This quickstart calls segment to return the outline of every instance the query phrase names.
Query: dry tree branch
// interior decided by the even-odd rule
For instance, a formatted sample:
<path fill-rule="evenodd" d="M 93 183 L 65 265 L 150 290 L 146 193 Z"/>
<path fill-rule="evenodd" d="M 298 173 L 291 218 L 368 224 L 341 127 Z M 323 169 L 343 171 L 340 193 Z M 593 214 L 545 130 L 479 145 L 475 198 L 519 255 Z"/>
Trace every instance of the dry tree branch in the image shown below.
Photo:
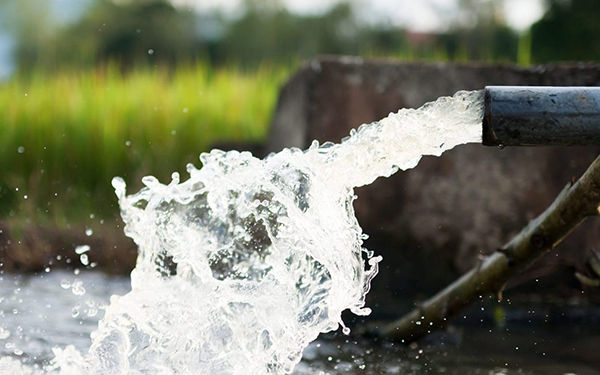
<path fill-rule="evenodd" d="M 588 216 L 598 215 L 600 200 L 600 158 L 598 156 L 576 183 L 568 184 L 549 207 L 503 247 L 486 258 L 478 265 L 434 296 L 398 320 L 387 325 L 375 333 L 391 340 L 409 342 L 417 339 L 444 325 L 448 318 L 476 300 L 482 295 L 497 294 L 500 298 L 504 287 L 510 278 L 516 275 L 542 255 L 557 245 Z"/>

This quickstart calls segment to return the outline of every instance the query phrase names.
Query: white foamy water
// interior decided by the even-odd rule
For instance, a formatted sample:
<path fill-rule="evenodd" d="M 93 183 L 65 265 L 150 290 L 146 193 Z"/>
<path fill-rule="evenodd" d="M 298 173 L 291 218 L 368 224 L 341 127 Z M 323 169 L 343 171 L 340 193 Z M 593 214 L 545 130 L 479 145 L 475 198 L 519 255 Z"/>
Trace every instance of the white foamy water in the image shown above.
<path fill-rule="evenodd" d="M 188 165 L 189 178 L 182 182 L 176 173 L 169 184 L 162 184 L 153 177 L 144 177 L 145 188 L 133 195 L 126 195 L 124 182 L 118 177 L 113 180 L 125 225 L 125 232 L 140 246 L 137 264 L 131 275 L 131 292 L 121 297 L 113 296 L 97 329 L 92 335 L 92 344 L 88 353 L 79 353 L 72 347 L 54 350 L 57 358 L 42 371 L 64 375 L 97 374 L 289 374 L 301 358 L 304 348 L 321 333 L 342 328 L 341 311 L 348 309 L 361 316 L 371 312 L 365 305 L 365 297 L 381 259 L 362 247 L 364 235 L 354 215 L 354 187 L 369 184 L 378 177 L 414 167 L 423 155 L 437 155 L 459 144 L 481 141 L 482 97 L 480 92 L 461 92 L 452 97 L 441 98 L 416 110 L 404 109 L 378 122 L 362 126 L 339 144 L 313 144 L 308 150 L 286 149 L 261 160 L 246 152 L 213 150 L 200 156 L 203 168 Z M 30 374 L 41 372 L 22 366 L 15 359 L 3 358 L 0 362 L 3 373 Z"/>

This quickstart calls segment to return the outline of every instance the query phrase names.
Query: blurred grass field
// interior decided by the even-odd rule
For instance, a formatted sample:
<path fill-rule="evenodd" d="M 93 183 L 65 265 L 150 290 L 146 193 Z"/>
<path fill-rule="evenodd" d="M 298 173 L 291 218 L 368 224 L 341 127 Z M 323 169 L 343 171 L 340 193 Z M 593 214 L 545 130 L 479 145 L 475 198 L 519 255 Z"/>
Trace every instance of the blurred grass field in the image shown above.
<path fill-rule="evenodd" d="M 18 76 L 0 85 L 0 219 L 28 218 L 64 222 L 90 215 L 102 217 L 117 214 L 116 201 L 110 182 L 113 176 L 123 176 L 130 186 L 130 192 L 140 187 L 140 177 L 151 174 L 166 182 L 173 171 L 184 173 L 186 163 L 199 164 L 198 155 L 219 142 L 246 143 L 259 142 L 265 138 L 279 88 L 289 74 L 290 69 L 270 66 L 265 66 L 249 71 L 232 68 L 214 69 L 202 63 L 174 70 L 146 69 L 123 73 L 115 65 L 88 71 L 49 74 L 38 72 L 25 76 Z"/>

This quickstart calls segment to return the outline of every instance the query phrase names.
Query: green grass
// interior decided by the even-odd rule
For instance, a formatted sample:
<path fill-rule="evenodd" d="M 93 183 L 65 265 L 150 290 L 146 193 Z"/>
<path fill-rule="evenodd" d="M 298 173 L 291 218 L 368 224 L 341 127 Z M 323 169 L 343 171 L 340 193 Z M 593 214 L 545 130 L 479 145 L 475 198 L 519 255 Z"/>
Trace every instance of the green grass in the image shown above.
<path fill-rule="evenodd" d="M 47 217 L 53 220 L 64 218 L 71 219 L 91 214 L 104 215 L 116 212 L 116 201 L 110 185 L 111 177 L 121 175 L 134 188 L 139 188 L 141 176 L 152 174 L 165 181 L 174 170 L 184 172 L 185 164 L 190 162 L 199 165 L 198 155 L 217 142 L 258 142 L 265 138 L 279 88 L 289 72 L 285 68 L 262 67 L 250 72 L 232 68 L 214 70 L 203 63 L 189 67 L 180 67 L 174 71 L 148 69 L 124 74 L 114 66 L 92 71 L 50 74 L 39 72 L 29 76 L 20 76 L 0 85 L 0 217 L 25 215 Z"/>

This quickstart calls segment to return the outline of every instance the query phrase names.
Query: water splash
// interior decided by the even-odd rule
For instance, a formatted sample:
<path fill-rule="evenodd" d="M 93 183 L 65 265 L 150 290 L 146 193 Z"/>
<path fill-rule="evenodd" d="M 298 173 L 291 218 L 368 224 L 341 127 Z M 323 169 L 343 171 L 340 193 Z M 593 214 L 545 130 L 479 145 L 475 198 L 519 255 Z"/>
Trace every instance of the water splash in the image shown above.
<path fill-rule="evenodd" d="M 321 333 L 344 327 L 340 314 L 347 308 L 359 315 L 370 314 L 364 300 L 381 259 L 362 247 L 364 235 L 354 215 L 354 187 L 368 184 L 380 176 L 389 176 L 398 170 L 414 167 L 423 155 L 435 155 L 462 143 L 481 141 L 482 97 L 480 92 L 461 92 L 452 97 L 441 98 L 416 110 L 404 109 L 378 122 L 362 126 L 339 144 L 314 142 L 308 150 L 286 149 L 261 161 L 247 152 L 213 150 L 200 156 L 203 168 L 187 167 L 190 178 L 183 182 L 175 172 L 169 185 L 162 184 L 153 177 L 144 177 L 145 189 L 127 197 L 124 181 L 119 178 L 113 180 L 127 234 L 137 243 L 139 250 L 137 265 L 131 275 L 132 291 L 121 297 L 113 296 L 105 315 L 92 335 L 92 346 L 85 356 L 70 348 L 55 351 L 56 358 L 46 371 L 64 374 L 288 374 L 300 360 L 303 349 Z M 31 369 L 18 369 L 19 364 L 2 359 L 0 366 L 14 366 L 13 372 L 24 374 Z"/>

